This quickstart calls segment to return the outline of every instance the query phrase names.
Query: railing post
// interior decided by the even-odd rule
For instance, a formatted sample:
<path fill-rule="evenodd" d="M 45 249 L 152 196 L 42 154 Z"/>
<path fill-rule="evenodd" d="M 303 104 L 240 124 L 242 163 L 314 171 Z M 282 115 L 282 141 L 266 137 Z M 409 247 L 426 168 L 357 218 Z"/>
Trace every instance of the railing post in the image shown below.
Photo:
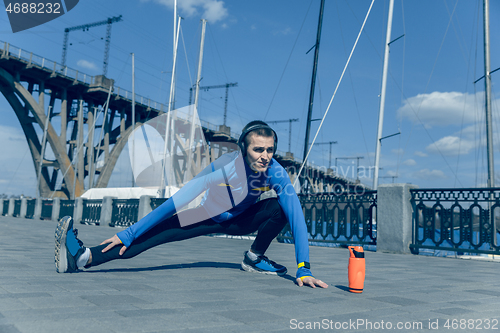
<path fill-rule="evenodd" d="M 9 43 L 5 42 L 4 43 L 4 48 L 3 53 L 1 58 L 4 59 L 9 59 Z"/>
<path fill-rule="evenodd" d="M 26 218 L 27 210 L 27 197 L 26 199 L 25 197 L 21 199 L 21 204 L 20 213 L 19 217 L 22 218 Z"/>
<path fill-rule="evenodd" d="M 35 209 L 33 219 L 35 220 L 39 220 L 41 218 L 42 206 L 42 198 L 37 198 L 35 202 Z"/>
<path fill-rule="evenodd" d="M 15 199 L 14 198 L 10 198 L 9 201 L 9 205 L 8 212 L 7 216 L 12 217 L 14 214 L 15 203 Z"/>
<path fill-rule="evenodd" d="M 103 225 L 109 226 L 112 220 L 113 199 L 116 199 L 117 197 L 108 196 L 104 196 L 102 203 L 101 214 L 100 219 L 100 223 Z"/>
<path fill-rule="evenodd" d="M 141 195 L 139 203 L 138 220 L 140 220 L 147 215 L 152 211 L 151 204 L 151 196 L 145 195 Z"/>
<path fill-rule="evenodd" d="M 33 67 L 32 64 L 32 58 L 33 54 L 31 51 L 30 55 L 29 62 L 27 66 L 27 68 L 29 68 Z"/>
<path fill-rule="evenodd" d="M 81 197 L 77 197 L 75 200 L 75 205 L 73 219 L 75 224 L 79 224 L 82 220 L 83 214 L 83 202 L 84 198 Z"/>
<path fill-rule="evenodd" d="M 60 198 L 54 198 L 53 202 L 52 211 L 52 215 L 51 219 L 54 221 L 58 221 L 59 220 L 60 210 Z"/>
<path fill-rule="evenodd" d="M 409 246 L 412 240 L 412 208 L 410 200 L 411 198 L 410 189 L 419 187 L 409 184 L 383 184 L 378 186 L 377 193 L 377 252 L 385 252 L 403 254 L 411 254 Z"/>

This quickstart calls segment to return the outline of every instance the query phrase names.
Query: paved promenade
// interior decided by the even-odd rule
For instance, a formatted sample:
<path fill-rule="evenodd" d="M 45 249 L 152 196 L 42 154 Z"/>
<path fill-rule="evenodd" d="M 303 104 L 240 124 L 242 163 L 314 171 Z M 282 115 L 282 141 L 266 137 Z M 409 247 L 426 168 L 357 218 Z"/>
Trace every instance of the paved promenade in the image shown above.
<path fill-rule="evenodd" d="M 293 245 L 274 242 L 267 253 L 270 258 L 288 267 L 291 276 L 277 277 L 244 272 L 239 268 L 243 253 L 252 241 L 207 237 L 163 245 L 132 259 L 115 261 L 81 272 L 70 274 L 56 274 L 53 259 L 55 222 L 28 220 L 0 216 L 0 332 L 167 332 L 285 332 L 296 331 L 375 332 L 391 331 L 396 332 L 500 332 L 500 266 L 499 262 L 366 252 L 366 289 L 361 295 L 346 292 L 348 253 L 347 249 L 311 247 L 311 263 L 314 274 L 330 285 L 328 289 L 301 287 L 294 285 L 295 263 Z M 111 227 L 78 225 L 79 237 L 89 246 L 96 245 L 117 231 Z"/>

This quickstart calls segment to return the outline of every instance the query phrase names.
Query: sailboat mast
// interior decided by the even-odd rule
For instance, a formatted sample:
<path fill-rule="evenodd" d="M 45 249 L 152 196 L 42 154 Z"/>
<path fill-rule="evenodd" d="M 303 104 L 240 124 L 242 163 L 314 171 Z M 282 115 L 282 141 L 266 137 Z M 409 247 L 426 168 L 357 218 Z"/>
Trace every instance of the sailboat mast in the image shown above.
<path fill-rule="evenodd" d="M 489 0 L 483 0 L 483 12 L 484 20 L 483 18 L 484 30 L 484 47 L 485 89 L 485 100 L 486 122 L 487 150 L 488 176 L 487 187 L 492 189 L 495 185 L 495 181 L 494 179 L 495 175 L 494 168 L 493 141 L 492 137 L 493 133 L 492 124 L 491 95 L 491 84 L 490 61 L 490 52 L 489 21 Z"/>
<path fill-rule="evenodd" d="M 374 173 L 373 186 L 373 190 L 376 190 L 378 186 L 379 169 L 381 142 L 383 127 L 384 114 L 387 79 L 389 56 L 391 38 L 392 22 L 393 14 L 394 0 L 390 0 L 386 39 L 384 59 L 383 72 L 379 113 L 378 126 L 376 146 L 375 158 Z"/>
<path fill-rule="evenodd" d="M 323 13 L 325 1 L 321 0 L 319 17 L 316 40 L 314 56 L 314 60 L 312 76 L 310 92 L 309 100 L 308 113 L 306 125 L 306 131 L 304 147 L 303 159 L 305 162 L 309 146 L 310 127 L 312 115 L 315 86 L 318 59 L 319 55 L 319 50 L 321 34 L 323 17 Z"/>
<path fill-rule="evenodd" d="M 196 84 L 194 106 L 192 109 L 192 113 L 190 133 L 189 144 L 188 143 L 189 150 L 187 156 L 186 168 L 185 177 L 184 181 L 189 181 L 188 177 L 191 171 L 191 166 L 193 162 L 193 154 L 191 151 L 197 147 L 194 143 L 195 138 L 196 120 L 197 111 L 199 100 L 199 95 L 201 76 L 203 60 L 204 46 L 205 35 L 207 19 L 201 19 L 202 26 L 200 46 L 197 77 Z"/>
<path fill-rule="evenodd" d="M 171 193 L 173 166 L 173 139 L 171 140 L 170 155 L 170 170 L 166 177 L 169 179 L 164 179 L 167 171 L 167 151 L 169 134 L 172 135 L 170 128 L 171 126 L 171 120 L 172 102 L 175 89 L 175 83 L 176 65 L 177 57 L 178 41 L 180 26 L 180 19 L 174 19 L 177 23 L 177 27 L 174 27 L 176 34 L 173 41 L 173 50 L 174 48 L 173 60 L 170 89 L 169 102 L 167 108 L 167 117 L 165 125 L 165 138 L 164 142 L 163 163 L 160 182 L 159 195 L 160 198 L 165 198 L 170 197 Z M 175 3 L 174 16 L 177 13 L 176 8 L 177 1 Z M 167 182 L 168 184 L 168 194 L 166 191 Z"/>
<path fill-rule="evenodd" d="M 135 57 L 134 53 L 131 53 L 132 57 L 132 112 L 132 150 L 132 155 L 131 153 L 132 159 L 132 187 L 135 187 L 135 178 L 134 174 L 135 166 L 135 134 L 133 131 L 135 128 Z"/>

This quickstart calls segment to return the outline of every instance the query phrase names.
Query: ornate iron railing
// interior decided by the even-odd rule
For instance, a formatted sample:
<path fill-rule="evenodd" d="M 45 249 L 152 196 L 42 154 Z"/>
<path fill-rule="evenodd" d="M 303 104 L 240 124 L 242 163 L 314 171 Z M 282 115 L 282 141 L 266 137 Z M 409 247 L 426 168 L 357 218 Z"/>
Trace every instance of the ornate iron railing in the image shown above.
<path fill-rule="evenodd" d="M 345 194 L 339 195 L 333 194 L 311 195 L 298 195 L 303 209 L 309 236 L 309 240 L 312 244 L 317 243 L 355 244 L 366 245 L 376 245 L 376 212 L 377 206 L 376 195 L 376 191 L 366 191 L 362 193 Z M 290 226 L 287 224 L 278 237 L 278 240 L 284 242 L 292 242 L 293 238 L 291 233 Z"/>
<path fill-rule="evenodd" d="M 34 215 L 36 203 L 36 199 L 28 199 L 27 202 L 27 209 L 25 218 L 32 219 Z"/>
<path fill-rule="evenodd" d="M 416 189 L 410 190 L 413 210 L 413 239 L 410 248 L 413 253 L 418 253 L 420 249 L 429 249 L 449 251 L 454 251 L 460 253 L 475 253 L 500 254 L 500 188 L 469 188 L 467 189 Z"/>
<path fill-rule="evenodd" d="M 19 217 L 21 212 L 21 199 L 16 199 L 14 202 L 14 207 L 13 216 L 15 217 Z"/>
<path fill-rule="evenodd" d="M 52 215 L 53 201 L 51 200 L 42 200 L 41 214 L 40 219 L 48 219 L 48 220 L 52 219 Z"/>
<path fill-rule="evenodd" d="M 110 226 L 115 227 L 128 227 L 138 221 L 139 199 L 113 199 L 112 208 L 112 216 Z"/>
<path fill-rule="evenodd" d="M 102 199 L 89 199 L 87 200 L 83 200 L 83 204 L 82 219 L 80 223 L 90 225 L 100 225 L 100 220 L 102 205 Z"/>
<path fill-rule="evenodd" d="M 61 218 L 65 216 L 74 216 L 75 200 L 60 200 L 60 206 L 59 217 Z"/>

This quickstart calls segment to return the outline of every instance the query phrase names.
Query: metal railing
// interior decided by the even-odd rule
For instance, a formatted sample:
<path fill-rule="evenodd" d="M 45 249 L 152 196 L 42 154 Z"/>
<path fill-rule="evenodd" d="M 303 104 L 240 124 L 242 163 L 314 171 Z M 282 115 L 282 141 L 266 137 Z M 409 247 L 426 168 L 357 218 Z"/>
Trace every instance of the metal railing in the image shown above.
<path fill-rule="evenodd" d="M 338 195 L 333 194 L 313 195 L 299 195 L 299 199 L 304 212 L 310 242 L 317 243 L 354 244 L 365 245 L 376 245 L 376 216 L 377 204 L 376 191 L 368 191 L 361 193 L 357 193 Z M 278 237 L 278 240 L 284 242 L 291 242 L 293 239 L 289 224 L 287 224 Z"/>
<path fill-rule="evenodd" d="M 376 191 L 336 194 L 304 195 L 298 195 L 304 213 L 310 244 L 332 246 L 332 244 L 343 244 L 376 245 L 376 227 L 377 201 Z M 110 226 L 128 227 L 137 222 L 140 203 L 140 199 L 113 199 L 111 203 L 111 217 Z M 81 224 L 100 225 L 101 221 L 101 212 L 103 208 L 103 200 L 99 199 L 82 199 Z M 59 216 L 74 216 L 76 200 L 60 200 L 60 206 Z M 53 201 L 43 199 L 41 205 L 41 219 L 52 219 Z M 293 239 L 289 225 L 287 225 L 278 236 L 278 241 L 292 243 Z M 35 210 L 35 199 L 27 200 L 27 211 L 26 218 L 32 218 Z M 156 209 L 168 199 L 162 198 L 150 198 L 151 210 Z M 9 207 L 9 200 L 5 200 L 3 210 L 7 215 Z M 255 236 L 255 233 L 247 236 Z"/>
<path fill-rule="evenodd" d="M 87 200 L 83 200 L 83 207 L 81 224 L 94 225 L 100 225 L 100 220 L 102 205 L 102 199 L 89 199 Z"/>
<path fill-rule="evenodd" d="M 1 50 L 2 54 L 2 58 L 14 58 L 18 59 L 26 64 L 27 68 L 36 67 L 50 71 L 54 74 L 60 74 L 85 84 L 90 84 L 94 83 L 94 76 L 79 72 L 79 71 L 60 64 L 56 62 L 37 55 L 25 50 L 23 50 L 6 42 L 0 42 Z"/>
<path fill-rule="evenodd" d="M 151 209 L 154 210 L 157 208 L 166 201 L 169 199 L 165 198 L 151 198 L 150 201 Z"/>
<path fill-rule="evenodd" d="M 48 219 L 48 220 L 52 219 L 52 215 L 53 201 L 51 200 L 42 200 L 41 209 L 41 214 L 40 219 Z"/>
<path fill-rule="evenodd" d="M 413 253 L 419 253 L 419 249 L 428 249 L 450 251 L 460 253 L 473 253 L 500 254 L 500 189 L 490 188 L 470 188 L 466 189 L 416 189 L 410 190 L 413 210 L 413 238 L 410 247 Z"/>
<path fill-rule="evenodd" d="M 60 200 L 60 205 L 59 218 L 61 218 L 65 216 L 74 216 L 75 200 Z"/>
<path fill-rule="evenodd" d="M 2 214 L 0 215 L 4 215 L 4 216 L 8 214 L 9 205 L 9 201 L 8 199 L 4 199 L 3 204 L 2 210 Z"/>
<path fill-rule="evenodd" d="M 14 202 L 14 207 L 13 216 L 15 217 L 19 217 L 21 213 L 21 199 L 16 199 Z"/>
<path fill-rule="evenodd" d="M 138 219 L 139 205 L 139 199 L 113 199 L 112 204 L 112 214 L 110 226 L 115 227 L 128 227 L 135 223 Z"/>

